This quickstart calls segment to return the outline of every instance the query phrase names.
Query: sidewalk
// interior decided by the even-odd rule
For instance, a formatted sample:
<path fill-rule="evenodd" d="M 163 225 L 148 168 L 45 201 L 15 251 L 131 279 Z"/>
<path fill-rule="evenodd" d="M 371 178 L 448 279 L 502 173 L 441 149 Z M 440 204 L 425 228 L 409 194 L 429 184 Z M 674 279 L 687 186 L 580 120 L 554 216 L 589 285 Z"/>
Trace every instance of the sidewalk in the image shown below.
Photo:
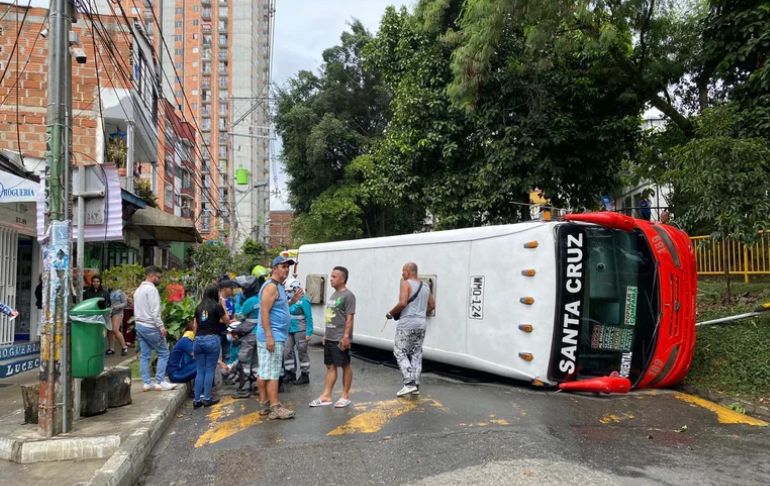
<path fill-rule="evenodd" d="M 105 414 L 76 420 L 70 433 L 47 439 L 40 436 L 36 424 L 23 425 L 23 405 L 20 385 L 37 384 L 38 375 L 36 370 L 0 382 L 0 459 L 0 484 L 29 485 L 132 485 L 141 473 L 144 466 L 144 459 L 172 421 L 179 406 L 185 401 L 187 390 L 184 385 L 170 392 L 143 392 L 141 379 L 132 381 L 132 404 L 123 407 L 109 408 Z M 105 366 L 128 365 L 136 359 L 110 355 Z M 12 456 L 25 461 L 42 459 L 46 462 L 18 463 L 3 459 Z"/>

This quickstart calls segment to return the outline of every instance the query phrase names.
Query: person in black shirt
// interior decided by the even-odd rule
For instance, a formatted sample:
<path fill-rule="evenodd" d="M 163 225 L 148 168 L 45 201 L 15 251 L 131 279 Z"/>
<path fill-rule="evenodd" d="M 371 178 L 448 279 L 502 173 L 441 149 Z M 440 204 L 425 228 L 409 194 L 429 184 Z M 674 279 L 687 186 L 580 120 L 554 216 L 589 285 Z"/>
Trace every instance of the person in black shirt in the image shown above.
<path fill-rule="evenodd" d="M 102 287 L 101 282 L 101 278 L 98 274 L 91 277 L 91 285 L 84 289 L 83 300 L 87 300 L 93 298 L 104 298 L 104 307 L 102 308 L 107 308 L 111 307 L 110 293 Z"/>
<path fill-rule="evenodd" d="M 220 401 L 212 398 L 211 391 L 213 386 L 214 376 L 220 352 L 220 343 L 219 334 L 230 322 L 227 312 L 220 299 L 218 285 L 210 285 L 205 288 L 202 301 L 195 313 L 195 318 L 197 325 L 197 332 L 194 344 L 194 354 L 197 367 L 194 389 L 193 407 L 198 408 L 202 406 L 208 407 Z"/>

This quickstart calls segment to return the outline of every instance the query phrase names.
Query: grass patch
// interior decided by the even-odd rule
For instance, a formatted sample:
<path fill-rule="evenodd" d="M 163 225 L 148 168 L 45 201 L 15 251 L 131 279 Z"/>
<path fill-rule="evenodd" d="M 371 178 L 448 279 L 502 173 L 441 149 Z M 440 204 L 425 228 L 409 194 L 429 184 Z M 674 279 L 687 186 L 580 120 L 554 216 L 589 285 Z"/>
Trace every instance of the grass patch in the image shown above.
<path fill-rule="evenodd" d="M 708 391 L 765 402 L 770 401 L 770 313 L 759 317 L 728 324 L 719 324 L 698 329 L 693 363 L 684 385 L 695 390 Z M 698 299 L 698 322 L 753 311 L 759 304 L 770 301 L 770 284 L 762 282 L 746 284 L 733 282 L 733 302 L 726 302 L 723 297 L 726 285 L 722 279 L 699 280 Z"/>
<path fill-rule="evenodd" d="M 141 378 L 140 367 L 140 365 L 139 360 L 134 360 L 130 365 L 132 379 L 136 379 Z"/>

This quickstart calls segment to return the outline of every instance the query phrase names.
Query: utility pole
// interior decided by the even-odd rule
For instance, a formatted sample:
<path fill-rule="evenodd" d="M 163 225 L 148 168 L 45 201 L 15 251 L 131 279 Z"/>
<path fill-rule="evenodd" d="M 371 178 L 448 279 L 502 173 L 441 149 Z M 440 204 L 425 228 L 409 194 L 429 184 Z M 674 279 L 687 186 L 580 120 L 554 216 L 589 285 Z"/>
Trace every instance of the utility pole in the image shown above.
<path fill-rule="evenodd" d="M 49 15 L 49 61 L 47 127 L 46 208 L 46 237 L 43 247 L 43 272 L 44 312 L 41 351 L 39 402 L 39 430 L 42 435 L 49 437 L 71 430 L 73 417 L 72 408 L 72 387 L 69 364 L 69 328 L 67 324 L 70 304 L 71 257 L 70 189 L 71 97 L 71 58 L 69 48 L 69 35 L 74 7 L 72 0 L 51 0 Z"/>

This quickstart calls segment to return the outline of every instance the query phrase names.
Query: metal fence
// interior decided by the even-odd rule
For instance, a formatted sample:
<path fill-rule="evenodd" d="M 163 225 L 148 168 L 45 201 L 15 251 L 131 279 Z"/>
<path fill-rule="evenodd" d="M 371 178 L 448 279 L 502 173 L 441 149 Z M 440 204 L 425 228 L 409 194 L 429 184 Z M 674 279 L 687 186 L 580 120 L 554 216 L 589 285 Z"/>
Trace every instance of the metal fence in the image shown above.
<path fill-rule="evenodd" d="M 18 246 L 18 236 L 16 231 L 5 227 L 0 227 L 0 302 L 12 307 L 16 308 L 16 265 Z M 14 344 L 15 322 L 11 320 L 5 314 L 0 314 L 0 345 Z"/>
<path fill-rule="evenodd" d="M 740 275 L 744 276 L 744 282 L 749 283 L 749 276 L 770 275 L 770 231 L 763 231 L 754 245 L 745 245 L 733 240 L 712 240 L 710 236 L 699 236 L 691 237 L 696 253 L 696 268 L 698 275 L 724 275 L 728 273 L 732 275 Z"/>

